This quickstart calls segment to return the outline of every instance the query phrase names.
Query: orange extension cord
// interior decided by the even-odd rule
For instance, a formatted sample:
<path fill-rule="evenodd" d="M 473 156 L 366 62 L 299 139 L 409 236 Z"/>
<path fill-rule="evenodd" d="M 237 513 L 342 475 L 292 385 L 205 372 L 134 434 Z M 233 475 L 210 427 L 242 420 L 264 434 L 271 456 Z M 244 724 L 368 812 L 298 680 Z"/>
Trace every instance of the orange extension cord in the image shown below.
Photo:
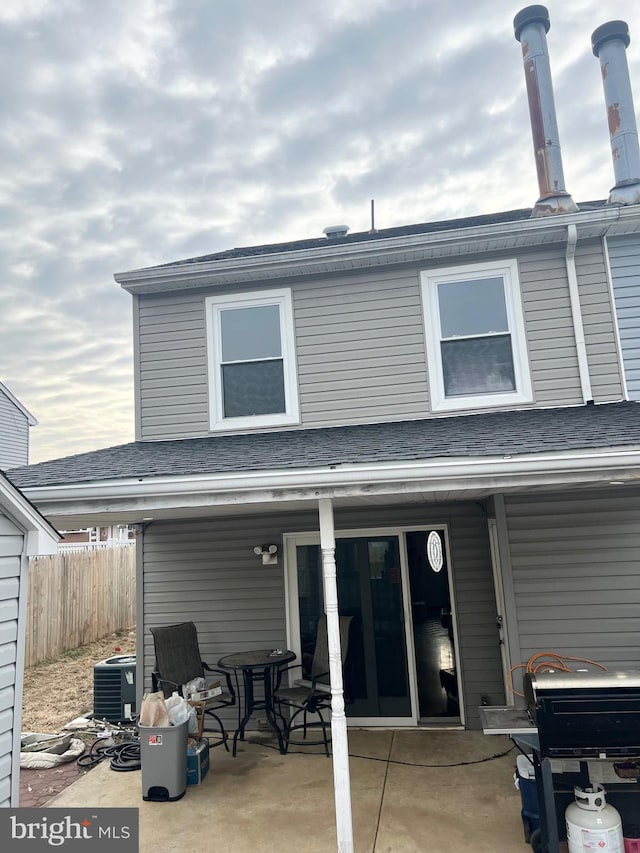
<path fill-rule="evenodd" d="M 513 684 L 513 673 L 517 670 L 521 668 L 530 673 L 546 672 L 555 670 L 565 672 L 572 671 L 565 661 L 578 662 L 588 664 L 598 667 L 602 670 L 607 671 L 607 667 L 597 662 L 588 659 L 566 655 L 560 655 L 553 652 L 545 651 L 536 654 L 529 658 L 526 664 L 522 663 L 511 667 L 508 674 L 509 683 L 508 686 L 515 695 L 522 697 L 524 694 L 516 690 Z"/>

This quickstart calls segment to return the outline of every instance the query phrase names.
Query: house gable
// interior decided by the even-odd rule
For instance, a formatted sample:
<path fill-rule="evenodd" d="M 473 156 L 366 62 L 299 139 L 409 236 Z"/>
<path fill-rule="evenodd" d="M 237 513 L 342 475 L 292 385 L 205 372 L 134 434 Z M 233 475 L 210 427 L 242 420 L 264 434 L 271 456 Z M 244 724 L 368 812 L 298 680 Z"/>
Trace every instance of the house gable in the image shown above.
<path fill-rule="evenodd" d="M 37 425 L 37 421 L 4 384 L 0 382 L 0 471 L 28 463 L 29 447 L 29 426 Z"/>

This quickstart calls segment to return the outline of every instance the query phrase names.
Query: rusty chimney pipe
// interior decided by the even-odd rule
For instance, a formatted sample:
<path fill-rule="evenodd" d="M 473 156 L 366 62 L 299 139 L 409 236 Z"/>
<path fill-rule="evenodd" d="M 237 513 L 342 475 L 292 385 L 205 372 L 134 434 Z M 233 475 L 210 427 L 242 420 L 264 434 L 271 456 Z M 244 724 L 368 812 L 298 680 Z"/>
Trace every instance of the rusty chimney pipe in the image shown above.
<path fill-rule="evenodd" d="M 630 42 L 628 27 L 625 21 L 610 21 L 597 28 L 593 33 L 591 39 L 594 54 L 600 61 L 608 119 L 616 185 L 610 190 L 609 204 L 629 204 L 640 203 L 640 150 L 626 53 L 626 49 Z"/>
<path fill-rule="evenodd" d="M 543 5 L 533 5 L 523 9 L 514 18 L 515 38 L 521 42 L 539 188 L 540 196 L 534 207 L 531 215 L 536 216 L 572 212 L 578 209 L 565 187 L 548 52 L 546 38 L 550 25 L 548 10 Z"/>

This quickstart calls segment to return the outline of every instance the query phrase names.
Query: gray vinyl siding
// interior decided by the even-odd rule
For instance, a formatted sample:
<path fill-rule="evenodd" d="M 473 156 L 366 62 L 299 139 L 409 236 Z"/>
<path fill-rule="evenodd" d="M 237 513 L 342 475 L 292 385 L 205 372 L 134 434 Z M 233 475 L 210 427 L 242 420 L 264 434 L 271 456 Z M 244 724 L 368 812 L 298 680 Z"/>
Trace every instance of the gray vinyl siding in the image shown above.
<path fill-rule="evenodd" d="M 593 397 L 596 403 L 622 399 L 624 395 L 622 382 L 620 361 L 617 346 L 615 324 L 606 267 L 606 261 L 602 241 L 596 240 L 578 244 L 575 260 L 588 365 Z"/>
<path fill-rule="evenodd" d="M 620 341 L 623 356 L 628 396 L 634 400 L 640 400 L 640 236 L 636 235 L 608 238 L 607 242 Z"/>
<path fill-rule="evenodd" d="M 418 275 L 416 271 L 377 273 L 296 285 L 292 288 L 301 417 L 302 427 L 422 417 L 429 412 L 425 351 Z M 163 294 L 139 298 L 140 408 L 140 438 L 145 439 L 185 438 L 209 435 L 209 411 L 204 294 Z"/>
<path fill-rule="evenodd" d="M 578 404 L 582 402 L 581 390 L 577 355 L 564 253 L 561 249 L 534 251 L 519 257 L 518 266 L 531 376 L 535 404 L 543 406 Z"/>
<path fill-rule="evenodd" d="M 212 664 L 227 653 L 255 648 L 273 648 L 287 645 L 282 534 L 318 530 L 318 517 L 316 511 L 276 514 L 258 517 L 238 515 L 226 518 L 152 523 L 144 533 L 142 588 L 144 617 L 142 658 L 147 687 L 155 658 L 149 628 L 192 619 L 197 625 L 203 659 Z M 430 523 L 448 523 L 460 644 L 459 657 L 468 727 L 479 727 L 477 711 L 482 693 L 490 696 L 492 704 L 504 702 L 500 656 L 495 625 L 496 611 L 485 514 L 479 506 L 462 504 L 449 506 L 373 507 L 366 510 L 336 510 L 336 529 L 351 529 L 415 525 L 417 530 Z M 253 552 L 253 545 L 264 542 L 280 544 L 279 565 L 265 567 Z M 230 722 L 235 718 L 232 712 L 227 718 Z"/>
<path fill-rule="evenodd" d="M 205 331 L 204 298 L 201 294 L 184 294 L 180 293 L 140 297 L 138 314 L 140 422 L 141 439 L 162 438 L 166 439 L 196 437 L 209 434 L 208 389 Z"/>
<path fill-rule="evenodd" d="M 296 346 L 301 427 L 309 428 L 341 424 L 379 422 L 428 417 L 430 409 L 419 272 L 421 268 L 370 270 L 347 275 L 295 281 L 291 284 Z M 136 331 L 139 347 L 139 403 L 140 437 L 144 440 L 197 437 L 209 434 L 209 412 L 204 291 L 198 292 L 139 296 Z M 546 406 L 583 403 L 563 245 L 520 253 L 518 263 L 527 347 L 535 405 Z M 621 398 L 622 391 L 612 311 L 601 244 L 593 241 L 578 247 L 576 259 L 585 336 L 594 399 L 598 402 Z M 468 263 L 510 257 L 504 254 L 469 258 Z"/>
<path fill-rule="evenodd" d="M 29 436 L 29 425 L 27 417 L 0 389 L 0 470 L 5 470 L 22 465 L 28 464 Z"/>
<path fill-rule="evenodd" d="M 18 619 L 20 584 L 21 558 L 23 547 L 23 534 L 0 510 L 0 807 L 7 807 L 11 805 L 11 796 L 13 784 L 14 704 L 17 677 L 16 668 L 18 641 Z"/>
<path fill-rule="evenodd" d="M 522 663 L 538 652 L 549 651 L 588 658 L 611 668 L 638 668 L 638 640 L 640 629 L 640 489 L 628 487 L 595 494 L 591 491 L 542 496 L 505 496 L 507 528 L 516 612 L 509 617 L 519 639 Z"/>
<path fill-rule="evenodd" d="M 418 273 L 414 270 L 395 272 L 389 270 L 301 285 L 293 290 L 300 403 L 303 426 L 315 426 L 395 420 L 426 416 L 429 410 L 424 333 Z"/>

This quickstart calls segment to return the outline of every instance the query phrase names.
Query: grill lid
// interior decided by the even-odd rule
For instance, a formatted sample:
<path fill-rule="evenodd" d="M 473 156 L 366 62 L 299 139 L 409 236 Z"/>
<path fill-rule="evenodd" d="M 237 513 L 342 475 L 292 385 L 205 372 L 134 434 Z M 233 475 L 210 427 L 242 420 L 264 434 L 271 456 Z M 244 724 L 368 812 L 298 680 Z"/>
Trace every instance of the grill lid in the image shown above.
<path fill-rule="evenodd" d="M 559 671 L 525 674 L 525 686 L 529 682 L 532 692 L 536 695 L 549 691 L 555 692 L 559 691 L 582 690 L 609 690 L 617 688 L 627 689 L 640 688 L 640 670 L 627 670 L 623 671 L 591 671 L 587 672 L 577 671 L 565 672 Z"/>
<path fill-rule="evenodd" d="M 524 673 L 524 687 L 528 714 L 537 727 L 540 753 L 550 757 L 608 758 L 640 756 L 640 671 L 565 672 Z"/>

